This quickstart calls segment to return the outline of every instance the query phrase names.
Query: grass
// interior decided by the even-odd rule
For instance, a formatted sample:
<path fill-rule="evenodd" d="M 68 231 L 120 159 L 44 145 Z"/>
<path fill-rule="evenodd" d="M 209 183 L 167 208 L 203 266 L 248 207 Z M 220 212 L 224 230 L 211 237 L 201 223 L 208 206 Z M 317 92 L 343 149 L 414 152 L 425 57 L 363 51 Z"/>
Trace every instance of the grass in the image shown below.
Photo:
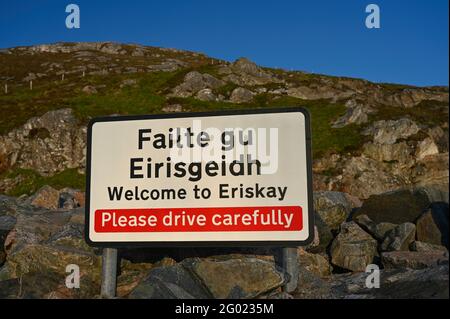
<path fill-rule="evenodd" d="M 49 177 L 42 176 L 33 170 L 17 168 L 0 174 L 0 179 L 13 178 L 21 178 L 23 181 L 19 184 L 7 192 L 7 195 L 12 196 L 19 196 L 24 194 L 31 195 L 44 185 L 48 185 L 53 187 L 56 189 L 61 189 L 67 187 L 84 190 L 85 188 L 85 175 L 81 174 L 80 175 L 76 169 L 68 169 Z"/>
<path fill-rule="evenodd" d="M 194 70 L 220 77 L 215 59 L 213 65 L 210 58 L 185 54 L 182 59 L 189 62 L 190 66 L 174 72 L 165 72 L 122 74 L 111 73 L 105 76 L 95 75 L 67 74 L 65 81 L 61 82 L 60 77 L 55 74 L 33 81 L 33 91 L 29 90 L 28 85 L 20 80 L 30 72 L 42 69 L 41 64 L 48 61 L 61 63 L 67 71 L 77 63 L 84 63 L 72 60 L 68 62 L 69 54 L 39 54 L 27 60 L 23 57 L 11 55 L 0 57 L 0 74 L 14 76 L 17 82 L 11 83 L 9 94 L 0 93 L 0 134 L 5 134 L 14 128 L 24 124 L 30 117 L 42 115 L 46 112 L 61 108 L 71 108 L 81 124 L 86 124 L 89 118 L 114 114 L 143 114 L 162 113 L 162 108 L 169 104 L 181 104 L 184 111 L 209 111 L 239 109 L 290 107 L 302 106 L 311 112 L 312 130 L 313 158 L 319 158 L 334 153 L 356 153 L 364 142 L 365 137 L 360 134 L 362 128 L 358 125 L 350 125 L 337 129 L 331 127 L 332 123 L 346 112 L 346 107 L 342 104 L 336 104 L 326 100 L 308 101 L 286 96 L 277 96 L 267 93 L 256 95 L 253 101 L 249 103 L 236 104 L 222 101 L 212 102 L 201 101 L 194 98 L 169 98 L 165 96 L 174 87 L 181 83 L 187 73 Z M 20 177 L 25 181 L 9 192 L 9 195 L 31 194 L 46 183 L 56 188 L 71 187 L 84 189 L 84 176 L 71 169 L 62 172 L 50 177 L 43 177 L 34 171 L 15 168 L 1 174 L 0 179 Z M 400 118 L 407 116 L 421 124 L 430 125 L 442 124 L 448 119 L 448 107 L 443 103 L 432 101 L 425 101 L 415 108 L 399 108 L 380 106 L 378 113 L 370 115 L 369 121 Z M 124 67 L 135 65 L 142 66 L 161 63 L 161 59 L 172 57 L 180 59 L 179 53 L 154 49 L 156 54 L 163 54 L 165 58 L 151 58 L 124 56 L 113 56 L 109 63 L 115 63 Z M 303 72 L 288 72 L 272 69 L 271 72 L 287 78 L 296 85 L 310 85 L 318 82 L 322 76 Z M 227 97 L 238 86 L 230 82 L 214 91 Z M 381 84 L 386 90 L 396 91 L 409 87 L 395 84 Z M 90 95 L 82 92 L 82 88 L 87 85 L 97 86 L 98 93 Z M 121 88 L 121 83 L 127 79 L 136 79 L 136 85 Z M 280 84 L 275 83 L 262 86 L 269 90 L 279 88 Z M 38 136 L 47 136 L 48 132 L 41 130 L 32 133 Z M 339 77 L 326 77 L 333 81 L 338 81 Z M 100 65 L 97 67 L 107 69 L 108 64 Z"/>
<path fill-rule="evenodd" d="M 408 117 L 418 123 L 429 126 L 442 125 L 448 122 L 448 103 L 429 100 L 425 100 L 416 106 L 409 108 L 405 108 L 385 106 L 381 105 L 377 107 L 378 112 L 369 116 L 369 121 L 388 120 L 393 120 L 405 117 Z"/>

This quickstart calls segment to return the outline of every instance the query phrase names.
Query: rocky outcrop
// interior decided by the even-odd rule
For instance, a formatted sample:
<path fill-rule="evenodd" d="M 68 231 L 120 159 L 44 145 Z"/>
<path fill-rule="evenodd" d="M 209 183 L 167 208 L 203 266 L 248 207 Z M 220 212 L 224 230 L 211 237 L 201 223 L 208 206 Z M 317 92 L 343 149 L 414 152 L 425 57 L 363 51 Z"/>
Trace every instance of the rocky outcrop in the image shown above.
<path fill-rule="evenodd" d="M 234 89 L 231 94 L 230 97 L 230 101 L 234 103 L 244 103 L 252 101 L 254 94 L 253 92 L 247 89 L 241 87 L 237 87 L 239 88 Z"/>
<path fill-rule="evenodd" d="M 384 251 L 408 251 L 411 244 L 415 238 L 416 226 L 411 223 L 403 223 L 388 231 L 385 236 L 384 240 L 380 248 Z"/>
<path fill-rule="evenodd" d="M 200 91 L 206 89 L 212 89 L 217 88 L 224 85 L 226 83 L 206 73 L 203 74 L 196 71 L 193 71 L 186 74 L 182 83 L 174 88 L 169 96 L 178 97 L 189 97 L 194 95 Z"/>
<path fill-rule="evenodd" d="M 364 202 L 361 208 L 354 213 L 353 218 L 355 218 L 360 215 L 367 215 L 372 220 L 377 223 L 386 222 L 397 224 L 408 222 L 414 222 L 431 203 L 432 199 L 424 188 L 419 188 L 417 189 L 405 189 L 372 196 Z"/>
<path fill-rule="evenodd" d="M 417 225 L 417 240 L 436 245 L 442 245 L 448 248 L 449 242 L 449 208 L 448 203 L 438 202 L 432 204 L 429 209 L 422 214 L 418 219 L 416 223 Z"/>
<path fill-rule="evenodd" d="M 29 120 L 26 124 L 19 128 L 15 129 L 6 135 L 0 136 L 0 158 L 4 159 L 2 166 L 6 168 L 15 166 L 26 169 L 32 169 L 43 175 L 50 175 L 71 168 L 84 168 L 86 158 L 86 129 L 83 127 L 79 127 L 71 109 L 60 109 L 62 110 L 51 111 L 40 117 L 36 117 Z"/>
<path fill-rule="evenodd" d="M 334 230 L 338 229 L 341 224 L 348 218 L 350 213 L 352 209 L 352 204 L 346 194 L 338 192 L 314 192 L 314 208 L 316 212 L 320 217 L 323 222 L 325 222 L 330 229 Z"/>
<path fill-rule="evenodd" d="M 385 268 L 400 268 L 421 269 L 447 264 L 449 259 L 448 252 L 432 251 L 434 252 L 424 252 L 402 251 L 398 251 L 394 252 L 388 252 L 382 253 L 382 262 Z"/>
<path fill-rule="evenodd" d="M 354 222 L 349 222 L 341 225 L 340 233 L 338 235 L 334 240 L 330 248 L 331 260 L 334 265 L 353 271 L 365 271 L 367 265 L 372 263 L 377 251 L 377 241 L 365 232 Z"/>

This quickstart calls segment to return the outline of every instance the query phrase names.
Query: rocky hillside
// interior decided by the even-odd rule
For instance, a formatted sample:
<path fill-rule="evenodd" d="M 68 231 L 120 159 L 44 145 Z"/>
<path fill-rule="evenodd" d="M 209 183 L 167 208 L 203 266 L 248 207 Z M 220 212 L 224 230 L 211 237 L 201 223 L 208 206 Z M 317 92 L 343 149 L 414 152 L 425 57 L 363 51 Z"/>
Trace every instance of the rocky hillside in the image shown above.
<path fill-rule="evenodd" d="M 296 106 L 308 107 L 312 115 L 316 228 L 314 243 L 297 251 L 300 257 L 300 285 L 290 295 L 279 289 L 289 277 L 278 266 L 275 250 L 248 249 L 125 250 L 121 251 L 121 271 L 118 281 L 118 296 L 132 298 L 184 297 L 287 298 L 363 298 L 448 297 L 448 179 L 448 98 L 448 87 L 422 88 L 392 84 L 376 84 L 364 80 L 328 76 L 260 67 L 243 57 L 232 63 L 187 51 L 111 43 L 61 43 L 0 50 L 0 195 L 0 298 L 80 298 L 98 296 L 100 280 L 100 251 L 88 247 L 83 241 L 84 207 L 84 174 L 86 155 L 86 124 L 90 118 L 101 115 L 154 113 Z M 71 263 L 80 265 L 83 289 L 70 290 L 64 287 L 65 266 Z M 364 269 L 373 262 L 382 268 L 381 289 L 366 289 Z"/>
<path fill-rule="evenodd" d="M 448 88 L 440 87 L 421 88 L 389 84 L 375 84 L 364 80 L 334 77 L 260 67 L 245 58 L 229 63 L 196 53 L 169 49 L 110 43 L 64 43 L 58 44 L 14 48 L 0 51 L 0 81 L 2 85 L 0 97 L 0 192 L 12 195 L 30 194 L 43 185 L 82 187 L 85 161 L 85 124 L 94 116 L 117 114 L 145 114 L 180 111 L 198 111 L 264 107 L 305 106 L 312 112 L 315 185 L 316 190 L 331 190 L 344 191 L 362 199 L 397 188 L 414 185 L 448 184 Z"/>

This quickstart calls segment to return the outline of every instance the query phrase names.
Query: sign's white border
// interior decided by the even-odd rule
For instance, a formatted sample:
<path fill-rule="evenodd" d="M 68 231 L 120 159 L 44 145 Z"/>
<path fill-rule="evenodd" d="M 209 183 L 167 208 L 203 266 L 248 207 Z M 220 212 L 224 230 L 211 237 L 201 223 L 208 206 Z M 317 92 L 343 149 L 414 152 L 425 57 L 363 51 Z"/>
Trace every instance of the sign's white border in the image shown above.
<path fill-rule="evenodd" d="M 85 226 L 85 239 L 88 244 L 95 247 L 134 247 L 138 246 L 143 247 L 203 247 L 207 246 L 222 247 L 238 247 L 243 246 L 248 247 L 257 246 L 290 247 L 307 245 L 313 240 L 314 232 L 313 193 L 312 182 L 312 166 L 311 135 L 310 114 L 306 109 L 299 107 L 293 108 L 262 109 L 244 110 L 236 110 L 212 112 L 186 113 L 179 113 L 150 115 L 128 116 L 101 117 L 92 119 L 89 123 L 87 137 L 86 187 Z M 308 204 L 308 238 L 302 241 L 194 241 L 182 242 L 178 241 L 174 242 L 150 242 L 146 241 L 138 242 L 95 242 L 90 239 L 90 205 L 91 173 L 92 137 L 92 129 L 94 124 L 100 122 L 130 121 L 152 119 L 189 118 L 196 118 L 216 116 L 242 115 L 261 114 L 275 114 L 277 113 L 303 113 L 305 121 L 307 176 Z"/>

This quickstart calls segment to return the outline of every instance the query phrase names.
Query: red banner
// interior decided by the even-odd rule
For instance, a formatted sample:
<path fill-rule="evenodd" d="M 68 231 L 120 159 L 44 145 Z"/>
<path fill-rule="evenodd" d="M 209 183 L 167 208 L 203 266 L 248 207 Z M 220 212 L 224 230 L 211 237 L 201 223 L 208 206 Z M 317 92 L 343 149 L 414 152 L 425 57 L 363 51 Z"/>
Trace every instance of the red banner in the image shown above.
<path fill-rule="evenodd" d="M 94 230 L 99 233 L 138 232 L 219 232 L 234 231 L 238 232 L 245 231 L 301 231 L 303 227 L 302 208 L 298 206 L 272 206 L 268 207 L 239 207 L 197 208 L 166 208 L 136 209 L 105 209 L 95 210 Z"/>

